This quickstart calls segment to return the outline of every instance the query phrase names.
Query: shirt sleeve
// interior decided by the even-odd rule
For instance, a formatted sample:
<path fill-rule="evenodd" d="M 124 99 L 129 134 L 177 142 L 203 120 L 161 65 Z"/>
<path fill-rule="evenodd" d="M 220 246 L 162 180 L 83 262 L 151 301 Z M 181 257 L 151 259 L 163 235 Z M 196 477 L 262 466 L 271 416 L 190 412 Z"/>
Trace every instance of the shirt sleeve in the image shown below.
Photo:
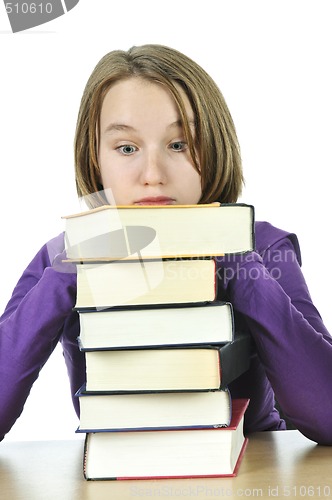
<path fill-rule="evenodd" d="M 51 354 L 57 343 L 61 334 L 61 329 L 66 317 L 70 314 L 75 303 L 76 291 L 76 274 L 59 272 L 52 268 L 49 257 L 48 248 L 46 244 L 38 253 L 23 273 L 14 290 L 11 298 L 0 320 L 0 441 L 5 436 L 21 413 L 32 386 L 38 376 L 41 369 Z"/>
<path fill-rule="evenodd" d="M 274 391 L 276 397 L 285 414 L 304 435 L 321 444 L 332 444 L 332 339 L 312 301 L 297 258 L 297 253 L 291 238 L 283 238 L 271 246 L 263 256 L 255 252 L 232 259 L 224 260 L 222 264 L 223 278 L 222 282 L 235 310 L 243 315 L 255 342 L 259 358 Z"/>

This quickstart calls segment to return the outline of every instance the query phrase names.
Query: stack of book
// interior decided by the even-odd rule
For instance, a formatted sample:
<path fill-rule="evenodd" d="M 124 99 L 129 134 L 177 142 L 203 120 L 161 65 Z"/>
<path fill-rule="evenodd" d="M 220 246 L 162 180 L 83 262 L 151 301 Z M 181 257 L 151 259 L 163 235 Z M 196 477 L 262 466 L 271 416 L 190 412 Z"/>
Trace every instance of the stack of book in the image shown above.
<path fill-rule="evenodd" d="M 84 457 L 84 475 L 86 479 L 123 479 L 227 476 L 236 474 L 246 445 L 242 424 L 249 400 L 231 400 L 228 385 L 248 369 L 250 361 L 250 338 L 235 331 L 232 304 L 216 300 L 217 290 L 215 256 L 250 251 L 254 246 L 253 206 L 241 204 L 146 207 L 117 207 L 105 206 L 65 218 L 67 258 L 77 264 L 77 294 L 76 309 L 79 313 L 80 327 L 79 345 L 86 357 L 86 385 L 77 392 L 80 402 L 80 423 L 78 431 L 86 433 Z"/>

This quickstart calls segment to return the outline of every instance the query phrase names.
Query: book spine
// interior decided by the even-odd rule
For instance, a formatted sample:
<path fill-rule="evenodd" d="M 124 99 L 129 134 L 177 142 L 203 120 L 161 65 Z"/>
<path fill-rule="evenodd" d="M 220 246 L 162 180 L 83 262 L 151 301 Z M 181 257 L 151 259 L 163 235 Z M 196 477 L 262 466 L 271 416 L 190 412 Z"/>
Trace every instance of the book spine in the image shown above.
<path fill-rule="evenodd" d="M 229 384 L 243 374 L 249 369 L 251 356 L 253 349 L 253 341 L 251 337 L 248 333 L 241 333 L 237 332 L 235 336 L 234 340 L 220 348 L 219 353 L 221 376 L 221 389 L 227 388 Z"/>

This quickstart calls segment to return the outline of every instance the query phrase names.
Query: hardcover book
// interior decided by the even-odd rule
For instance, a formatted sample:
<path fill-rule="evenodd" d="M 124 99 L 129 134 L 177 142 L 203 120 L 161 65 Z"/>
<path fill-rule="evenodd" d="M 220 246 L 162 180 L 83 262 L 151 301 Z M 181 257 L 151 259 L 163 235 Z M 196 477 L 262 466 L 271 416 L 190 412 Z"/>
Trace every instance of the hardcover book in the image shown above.
<path fill-rule="evenodd" d="M 201 392 L 180 392 L 112 394 L 97 394 L 86 392 L 83 386 L 76 394 L 80 403 L 80 422 L 77 432 L 113 431 L 123 430 L 142 430 L 180 428 L 211 428 L 229 426 L 231 417 L 231 398 L 228 390 Z"/>
<path fill-rule="evenodd" d="M 250 367 L 251 345 L 251 337 L 246 334 L 235 334 L 234 341 L 221 345 L 194 347 L 155 348 L 135 349 L 86 351 L 86 390 L 96 392 L 131 392 L 170 391 L 201 391 L 216 390 L 227 387 L 233 380 L 245 372 Z"/>
<path fill-rule="evenodd" d="M 169 306 L 118 308 L 104 309 L 99 311 L 79 309 L 80 333 L 78 340 L 81 350 L 115 349 L 116 348 L 154 346 L 196 345 L 207 344 L 211 345 L 233 341 L 234 333 L 234 327 L 233 312 L 231 304 L 227 302 L 214 301 L 205 305 Z"/>
<path fill-rule="evenodd" d="M 65 221 L 65 240 L 68 259 L 84 260 L 91 259 L 118 259 L 139 257 L 144 259 L 192 256 L 213 256 L 250 251 L 254 249 L 254 206 L 243 204 L 214 204 L 154 206 L 114 206 L 106 205 L 80 213 L 64 217 Z"/>
<path fill-rule="evenodd" d="M 76 308 L 95 308 L 100 309 L 114 306 L 195 303 L 201 303 L 216 300 L 216 284 L 215 271 L 216 265 L 214 259 L 187 259 L 183 260 L 171 259 L 172 260 L 133 261 L 126 260 L 77 264 L 77 291 Z"/>
<path fill-rule="evenodd" d="M 236 476 L 247 441 L 243 433 L 243 426 L 244 414 L 249 402 L 245 399 L 233 400 L 233 414 L 230 426 L 211 429 L 205 429 L 123 432 L 106 432 L 88 433 L 86 437 L 84 457 L 84 477 L 89 480 L 114 479 L 145 479 Z"/>

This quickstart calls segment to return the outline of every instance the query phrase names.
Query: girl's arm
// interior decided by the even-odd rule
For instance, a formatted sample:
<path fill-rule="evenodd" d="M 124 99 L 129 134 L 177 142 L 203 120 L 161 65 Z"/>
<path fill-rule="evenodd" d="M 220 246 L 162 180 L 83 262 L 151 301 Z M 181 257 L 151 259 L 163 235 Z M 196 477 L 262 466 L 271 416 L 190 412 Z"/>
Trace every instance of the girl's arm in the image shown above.
<path fill-rule="evenodd" d="M 332 339 L 311 299 L 291 241 L 287 237 L 272 245 L 263 258 L 254 252 L 247 255 L 234 258 L 224 259 L 222 266 L 223 278 L 222 282 L 227 294 L 235 309 L 244 316 L 254 339 L 259 356 L 277 399 L 285 414 L 304 435 L 321 444 L 332 444 Z"/>
<path fill-rule="evenodd" d="M 51 267 L 49 255 L 49 248 L 46 244 L 31 262 L 23 274 L 15 288 L 12 296 L 0 320 L 0 440 L 5 436 L 21 413 L 32 386 L 42 368 L 58 342 L 65 319 L 71 312 L 75 302 L 76 290 L 76 273 L 60 272 Z"/>

